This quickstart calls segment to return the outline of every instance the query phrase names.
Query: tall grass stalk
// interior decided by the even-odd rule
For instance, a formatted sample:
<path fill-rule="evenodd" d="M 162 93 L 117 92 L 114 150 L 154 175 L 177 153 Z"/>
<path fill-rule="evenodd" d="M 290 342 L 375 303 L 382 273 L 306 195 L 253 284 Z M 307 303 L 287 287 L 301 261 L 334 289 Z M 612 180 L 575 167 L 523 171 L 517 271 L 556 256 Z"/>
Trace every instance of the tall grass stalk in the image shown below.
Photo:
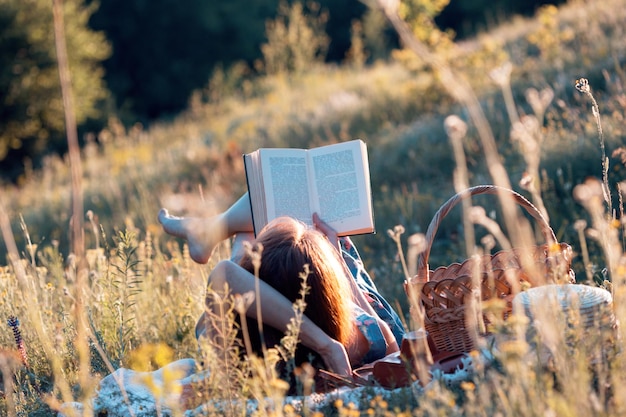
<path fill-rule="evenodd" d="M 585 78 L 581 78 L 577 80 L 576 79 L 575 88 L 589 98 L 592 104 L 592 114 L 596 123 L 597 130 L 600 144 L 601 153 L 602 181 L 603 193 L 604 199 L 608 209 L 608 214 L 615 218 L 615 214 L 613 211 L 611 194 L 608 181 L 609 161 L 606 155 L 605 145 L 600 114 L 599 107 L 591 91 L 591 88 L 587 79 Z"/>
<path fill-rule="evenodd" d="M 231 370 L 239 366 L 239 362 L 236 357 L 233 351 L 235 332 L 234 333 L 235 326 L 233 325 L 232 312 L 230 305 L 225 299 L 218 298 L 211 310 L 217 310 L 216 314 L 218 319 L 216 325 L 212 328 L 215 332 L 213 335 L 215 342 L 214 346 L 218 348 L 218 363 L 226 370 Z M 229 376 L 230 372 L 226 371 L 223 376 L 222 384 L 224 384 L 223 395 L 228 404 L 234 404 L 239 390 L 235 382 Z M 234 409 L 230 407 L 230 412 L 233 413 Z"/>
<path fill-rule="evenodd" d="M 587 221 L 580 219 L 574 223 L 574 229 L 577 231 L 581 249 L 581 253 L 583 260 L 583 264 L 587 281 L 589 284 L 593 283 L 593 275 L 591 261 L 590 262 L 589 252 L 585 235 L 585 230 L 587 227 Z"/>
<path fill-rule="evenodd" d="M 117 296 L 112 306 L 117 314 L 118 331 L 117 338 L 117 343 L 118 351 L 117 356 L 123 364 L 123 359 L 129 351 L 133 348 L 132 344 L 134 339 L 136 316 L 136 299 L 143 289 L 141 288 L 142 280 L 139 271 L 139 266 L 140 262 L 137 256 L 137 247 L 136 237 L 133 232 L 127 231 L 125 232 L 119 232 L 116 253 L 116 261 L 113 266 L 111 281 L 112 285 L 116 288 L 118 297 Z"/>
<path fill-rule="evenodd" d="M 261 264 L 263 245 L 259 243 L 253 248 L 248 242 L 244 242 L 244 248 L 252 260 L 252 264 L 254 268 L 255 284 L 256 315 L 257 317 L 258 329 L 260 337 L 261 345 L 263 352 L 263 356 L 265 356 L 267 348 L 264 338 L 262 315 L 262 310 L 260 292 L 260 283 L 259 272 Z"/>
<path fill-rule="evenodd" d="M 412 277 L 409 272 L 409 271 L 402 246 L 402 242 L 401 237 L 405 232 L 405 227 L 401 225 L 397 225 L 392 229 L 387 230 L 387 235 L 392 238 L 396 245 L 397 253 L 401 264 L 405 279 L 409 281 Z"/>
<path fill-rule="evenodd" d="M 81 159 L 71 79 L 71 75 L 67 50 L 65 32 L 63 4 L 62 0 L 53 0 L 52 5 L 53 13 L 55 48 L 57 56 L 65 119 L 65 124 L 69 153 L 71 176 L 72 213 L 71 220 L 72 251 L 77 260 L 76 281 L 74 296 L 75 305 L 74 312 L 76 323 L 76 336 L 75 345 L 79 358 L 79 383 L 87 395 L 91 391 L 86 388 L 93 383 L 89 369 L 89 354 L 88 341 L 86 332 L 87 326 L 85 306 L 85 293 L 88 271 L 84 253 L 83 214 L 84 216 L 83 201 L 82 170 Z"/>
<path fill-rule="evenodd" d="M 400 260 L 405 279 L 404 283 L 405 289 L 405 293 L 408 298 L 410 311 L 411 325 L 413 329 L 419 329 L 424 328 L 425 316 L 425 311 L 423 305 L 420 300 L 421 282 L 417 281 L 416 277 L 410 275 L 408 265 L 405 259 L 401 238 L 405 231 L 404 225 L 397 225 L 392 229 L 387 230 L 388 236 L 392 238 L 396 245 L 397 255 Z M 420 252 L 415 252 L 410 255 L 418 256 Z M 412 246 L 415 248 L 419 245 L 409 245 L 411 249 Z M 425 249 L 422 244 L 421 250 Z"/>
<path fill-rule="evenodd" d="M 526 96 L 535 114 L 534 117 L 527 115 L 520 118 L 513 97 L 511 82 L 511 74 L 513 67 L 509 61 L 501 66 L 491 71 L 490 75 L 493 80 L 500 88 L 504 98 L 507 111 L 511 124 L 511 139 L 520 143 L 522 155 L 526 163 L 526 171 L 520 181 L 520 186 L 531 193 L 533 202 L 548 223 L 550 218 L 541 196 L 539 168 L 541 156 L 541 146 L 542 140 L 540 127 L 543 122 L 545 111 L 553 96 L 552 90 L 548 88 L 539 93 L 533 89 L 526 90 Z"/>
<path fill-rule="evenodd" d="M 465 153 L 463 146 L 463 140 L 467 132 L 467 124 L 456 115 L 451 115 L 446 118 L 444 122 L 444 128 L 452 146 L 456 167 L 454 173 L 454 187 L 457 193 L 461 192 L 469 188 L 469 178 Z M 475 235 L 473 227 L 468 215 L 472 204 L 471 198 L 462 199 L 463 214 L 463 228 L 465 239 L 466 252 L 468 256 L 472 256 L 476 253 L 475 246 Z"/>
<path fill-rule="evenodd" d="M 201 396 L 204 402 L 219 403 L 219 407 L 226 416 L 235 416 L 242 413 L 242 393 L 246 390 L 245 375 L 249 368 L 240 358 L 240 347 L 237 341 L 237 326 L 235 320 L 235 316 L 237 304 L 226 285 L 223 291 L 217 291 L 211 288 L 207 288 L 206 307 L 203 318 L 206 332 L 199 340 L 200 353 L 204 371 L 208 371 L 209 377 L 200 384 Z"/>
<path fill-rule="evenodd" d="M 457 115 L 450 115 L 444 121 L 444 128 L 452 146 L 456 166 L 453 177 L 454 187 L 457 193 L 467 190 L 470 186 L 467 165 L 463 143 L 467 130 L 467 125 Z M 477 334 L 486 332 L 483 318 L 482 320 L 481 293 L 481 273 L 478 261 L 474 265 L 471 276 L 473 289 L 471 295 L 467 297 L 466 303 L 467 309 L 466 315 L 468 327 L 470 330 L 470 335 L 474 340 L 475 343 L 478 347 L 480 341 Z M 471 214 L 473 212 L 471 195 L 461 200 L 463 211 L 463 231 L 467 256 L 471 258 L 478 255 L 478 249 L 475 242 L 475 234 Z"/>
<path fill-rule="evenodd" d="M 19 219 L 20 217 L 20 226 L 25 237 L 27 244 L 27 248 L 31 264 L 34 269 L 36 266 L 36 262 L 35 255 L 37 246 L 33 244 L 26 224 L 22 215 L 20 214 Z"/>
<path fill-rule="evenodd" d="M 101 344 L 94 325 L 90 318 L 90 326 L 88 335 L 89 335 L 91 345 L 95 350 L 107 367 L 108 370 L 111 374 L 115 372 L 116 368 L 111 361 L 108 356 L 106 352 Z M 124 385 L 123 381 L 117 380 L 123 400 L 128 407 L 129 413 L 133 417 L 134 416 L 133 408 Z"/>
<path fill-rule="evenodd" d="M 592 220 L 590 228 L 586 230 L 586 234 L 599 243 L 601 247 L 607 263 L 607 268 L 609 272 L 610 282 L 602 283 L 610 288 L 613 299 L 613 308 L 618 322 L 626 317 L 626 257 L 623 251 L 620 233 L 621 225 L 607 213 L 604 183 L 596 179 L 588 179 L 585 183 L 578 185 L 574 188 L 574 197 L 588 212 Z M 616 415 L 622 415 L 626 410 L 626 392 L 624 388 L 626 371 L 626 364 L 622 358 L 616 357 L 610 364 L 610 372 L 605 371 L 600 375 L 607 378 L 610 392 L 605 392 L 606 396 L 610 395 L 611 408 Z M 616 328 L 615 344 L 623 339 L 623 331 L 621 327 Z M 617 345 L 618 355 L 623 354 L 621 347 Z"/>
<path fill-rule="evenodd" d="M 4 208 L 3 200 L 0 194 L 0 228 L 4 241 L 7 246 L 10 265 L 12 266 L 20 291 L 14 297 L 20 301 L 23 306 L 30 306 L 24 310 L 28 318 L 28 325 L 34 329 L 38 339 L 44 351 L 46 359 L 50 361 L 53 373 L 55 377 L 55 388 L 59 390 L 62 398 L 66 402 L 73 401 L 72 391 L 68 382 L 64 375 L 64 365 L 63 360 L 57 353 L 52 343 L 53 338 L 41 319 L 42 315 L 37 307 L 37 303 L 33 303 L 25 297 L 34 297 L 35 295 L 28 284 L 28 278 L 23 264 L 20 259 L 14 237 L 11 228 L 9 218 Z M 42 400 L 47 401 L 54 405 L 58 405 L 56 398 L 51 396 L 47 396 Z M 84 385 L 83 389 L 86 395 L 91 391 L 88 385 Z"/>
<path fill-rule="evenodd" d="M 591 224 L 592 228 L 587 230 L 587 235 L 596 240 L 599 244 L 605 257 L 609 274 L 612 279 L 613 291 L 621 284 L 613 275 L 621 276 L 620 270 L 621 254 L 620 245 L 615 245 L 616 242 L 620 243 L 619 235 L 620 225 L 619 221 L 607 217 L 608 213 L 604 209 L 603 204 L 606 204 L 604 183 L 591 177 L 582 184 L 577 185 L 574 189 L 573 196 L 587 211 L 591 218 Z"/>
<path fill-rule="evenodd" d="M 306 306 L 306 296 L 309 292 L 310 288 L 307 283 L 308 278 L 310 274 L 309 265 L 306 264 L 303 266 L 304 270 L 298 275 L 301 282 L 299 297 L 293 304 L 294 315 L 287 326 L 287 330 L 277 349 L 282 359 L 286 363 L 285 371 L 288 375 L 295 374 L 296 368 L 294 359 L 298 345 L 300 330 Z M 300 386 L 299 392 L 302 392 L 302 386 Z"/>

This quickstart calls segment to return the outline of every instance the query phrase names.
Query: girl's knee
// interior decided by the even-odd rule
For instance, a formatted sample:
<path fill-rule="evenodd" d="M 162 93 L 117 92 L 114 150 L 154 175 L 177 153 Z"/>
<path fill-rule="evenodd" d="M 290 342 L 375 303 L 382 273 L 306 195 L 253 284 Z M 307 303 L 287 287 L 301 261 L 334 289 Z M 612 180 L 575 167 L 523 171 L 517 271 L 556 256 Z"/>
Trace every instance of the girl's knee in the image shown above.
<path fill-rule="evenodd" d="M 222 260 L 217 263 L 208 276 L 208 285 L 214 290 L 223 290 L 227 283 L 232 291 L 234 282 L 237 278 L 237 269 L 240 268 L 238 264 L 231 260 Z"/>
<path fill-rule="evenodd" d="M 207 281 L 207 286 L 212 289 L 217 291 L 223 289 L 225 285 L 228 281 L 228 272 L 230 268 L 232 261 L 226 260 L 222 260 L 217 263 L 208 276 Z"/>

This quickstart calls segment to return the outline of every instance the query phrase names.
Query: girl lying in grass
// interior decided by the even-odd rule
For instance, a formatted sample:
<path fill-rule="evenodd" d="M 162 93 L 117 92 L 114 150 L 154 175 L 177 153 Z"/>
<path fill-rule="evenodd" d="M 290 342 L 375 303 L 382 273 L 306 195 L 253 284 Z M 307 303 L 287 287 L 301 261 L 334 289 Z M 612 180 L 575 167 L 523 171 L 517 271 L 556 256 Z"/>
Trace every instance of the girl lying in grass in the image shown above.
<path fill-rule="evenodd" d="M 209 284 L 217 293 L 228 287 L 232 293 L 244 294 L 255 290 L 254 268 L 250 254 L 243 251 L 243 242 L 259 243 L 263 246 L 259 272 L 260 283 L 260 306 L 264 329 L 264 340 L 268 347 L 278 344 L 294 313 L 292 304 L 299 296 L 301 283 L 298 278 L 308 263 L 310 273 L 307 281 L 310 291 L 305 300 L 307 305 L 300 331 L 300 345 L 296 353 L 296 363 L 307 361 L 311 354 L 322 361 L 326 368 L 341 375 L 351 375 L 352 368 L 372 362 L 398 350 L 404 330 L 399 317 L 379 293 L 364 269 L 359 254 L 349 238 L 338 238 L 336 232 L 315 215 L 313 217 L 314 229 L 290 217 L 278 218 L 269 224 L 254 238 L 248 195 L 244 196 L 223 213 L 211 218 L 181 218 L 172 216 L 163 208 L 159 213 L 159 221 L 167 233 L 187 240 L 191 257 L 195 262 L 206 263 L 215 245 L 224 239 L 235 236 L 232 260 L 218 262 L 208 277 Z M 196 336 L 211 337 L 211 330 L 203 313 L 196 326 Z M 257 307 L 254 302 L 247 310 L 248 321 L 257 319 Z M 250 334 L 256 353 L 261 354 L 260 335 Z M 256 333 L 257 324 L 249 324 L 250 333 Z"/>

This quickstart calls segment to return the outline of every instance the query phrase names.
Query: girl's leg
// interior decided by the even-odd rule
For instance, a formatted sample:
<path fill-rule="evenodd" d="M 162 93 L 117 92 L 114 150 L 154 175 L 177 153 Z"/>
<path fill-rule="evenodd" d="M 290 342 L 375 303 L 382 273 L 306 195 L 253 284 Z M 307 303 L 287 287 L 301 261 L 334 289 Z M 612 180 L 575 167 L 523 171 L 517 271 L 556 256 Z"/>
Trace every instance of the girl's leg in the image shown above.
<path fill-rule="evenodd" d="M 234 237 L 231 249 L 231 257 L 230 261 L 237 264 L 245 252 L 244 242 L 252 242 L 254 239 L 254 233 L 243 232 L 245 233 L 237 233 Z M 214 290 L 224 291 L 226 282 L 229 286 L 230 289 L 233 285 L 237 286 L 239 284 L 233 284 L 234 281 L 229 281 L 229 277 L 226 277 L 218 271 L 213 271 L 209 274 L 207 286 L 209 286 Z M 196 324 L 195 333 L 197 339 L 207 331 L 206 326 L 208 317 L 206 312 L 201 315 Z M 255 278 L 250 274 L 242 271 L 239 275 L 235 274 L 230 279 L 233 280 L 242 280 L 244 281 Z"/>
<path fill-rule="evenodd" d="M 245 252 L 245 247 L 244 243 L 247 242 L 252 243 L 255 238 L 254 233 L 248 232 L 238 232 L 234 237 L 231 248 L 231 261 L 232 261 L 238 264 Z"/>
<path fill-rule="evenodd" d="M 171 216 L 166 209 L 161 209 L 158 215 L 158 219 L 166 233 L 187 240 L 191 257 L 194 261 L 204 264 L 208 261 L 215 246 L 220 242 L 238 233 L 247 232 L 253 232 L 253 227 L 248 194 L 246 193 L 224 212 L 216 216 L 205 218 L 184 218 Z"/>

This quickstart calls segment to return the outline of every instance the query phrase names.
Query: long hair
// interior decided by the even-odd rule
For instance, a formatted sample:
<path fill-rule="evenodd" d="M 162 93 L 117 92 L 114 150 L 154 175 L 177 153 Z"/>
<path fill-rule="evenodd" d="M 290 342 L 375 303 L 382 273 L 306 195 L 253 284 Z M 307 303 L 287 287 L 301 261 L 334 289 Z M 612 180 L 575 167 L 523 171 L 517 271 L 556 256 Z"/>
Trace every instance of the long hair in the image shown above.
<path fill-rule="evenodd" d="M 304 314 L 327 334 L 346 346 L 352 336 L 351 293 L 342 259 L 337 251 L 320 231 L 308 227 L 303 223 L 289 217 L 281 217 L 269 223 L 259 234 L 254 242 L 262 244 L 261 262 L 258 274 L 260 278 L 293 302 L 300 296 L 301 283 L 300 274 L 304 272 L 307 263 L 309 271 L 307 282 L 310 292 L 305 296 L 306 306 Z M 246 253 L 240 261 L 240 265 L 251 273 L 255 272 L 251 257 Z M 266 326 L 265 339 L 269 347 L 281 340 L 272 340 L 272 330 Z M 248 327 L 252 331 L 255 327 Z"/>

